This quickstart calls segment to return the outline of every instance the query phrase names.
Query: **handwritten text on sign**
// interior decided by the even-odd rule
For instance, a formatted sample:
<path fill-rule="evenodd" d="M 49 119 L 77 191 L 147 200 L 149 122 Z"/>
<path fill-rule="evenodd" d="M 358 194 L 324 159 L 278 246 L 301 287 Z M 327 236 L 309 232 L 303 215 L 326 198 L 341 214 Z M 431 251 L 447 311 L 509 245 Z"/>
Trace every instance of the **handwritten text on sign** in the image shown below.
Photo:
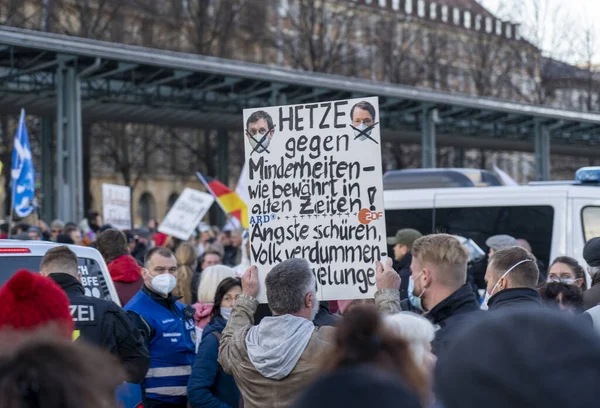
<path fill-rule="evenodd" d="M 251 252 L 252 261 L 258 266 L 262 281 L 272 266 L 286 259 L 297 257 L 306 259 L 311 265 L 315 274 L 321 300 L 328 300 L 372 297 L 375 291 L 375 262 L 386 255 L 386 237 L 383 201 L 380 128 L 377 97 L 351 100 L 244 110 L 244 118 L 248 179 Z M 266 301 L 264 289 L 259 296 L 259 300 Z"/>
<path fill-rule="evenodd" d="M 121 230 L 127 230 L 131 229 L 131 191 L 130 187 L 110 184 L 102 184 L 103 217 L 105 224 L 110 225 L 114 228 Z"/>
<path fill-rule="evenodd" d="M 207 193 L 188 188 L 185 188 L 172 207 L 158 229 L 159 232 L 170 235 L 182 240 L 188 240 L 191 236 L 215 200 L 212 195 Z"/>

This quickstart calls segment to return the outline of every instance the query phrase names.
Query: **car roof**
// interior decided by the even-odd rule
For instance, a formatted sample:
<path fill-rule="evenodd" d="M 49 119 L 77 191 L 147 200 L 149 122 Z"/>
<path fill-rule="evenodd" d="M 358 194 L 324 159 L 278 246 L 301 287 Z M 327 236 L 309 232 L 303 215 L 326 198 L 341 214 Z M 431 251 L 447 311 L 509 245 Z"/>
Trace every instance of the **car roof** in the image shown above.
<path fill-rule="evenodd" d="M 57 243 L 46 241 L 22 240 L 4 239 L 0 239 L 0 257 L 5 256 L 42 256 L 49 250 L 55 247 L 67 245 L 78 257 L 90 258 L 98 260 L 102 258 L 101 254 L 94 248 L 76 245 L 59 244 Z M 9 248 L 25 248 L 31 251 L 28 253 L 3 252 L 2 249 L 7 249 Z"/>

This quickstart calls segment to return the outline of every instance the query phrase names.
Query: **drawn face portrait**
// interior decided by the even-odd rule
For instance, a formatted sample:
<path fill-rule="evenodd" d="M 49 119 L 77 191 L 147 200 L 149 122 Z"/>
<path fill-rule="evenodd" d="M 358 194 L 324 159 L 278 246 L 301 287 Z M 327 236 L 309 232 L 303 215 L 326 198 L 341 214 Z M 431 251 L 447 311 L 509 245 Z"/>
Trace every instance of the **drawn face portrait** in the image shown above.
<path fill-rule="evenodd" d="M 371 134 L 372 130 L 371 126 L 375 125 L 374 108 L 369 102 L 359 102 L 351 109 L 351 125 L 355 135 L 358 140 L 366 140 Z"/>
<path fill-rule="evenodd" d="M 246 135 L 251 145 L 253 150 L 259 153 L 268 152 L 269 145 L 274 135 L 275 131 L 272 124 L 272 121 L 267 113 L 262 111 L 259 111 L 252 114 L 248 120 L 247 124 Z"/>

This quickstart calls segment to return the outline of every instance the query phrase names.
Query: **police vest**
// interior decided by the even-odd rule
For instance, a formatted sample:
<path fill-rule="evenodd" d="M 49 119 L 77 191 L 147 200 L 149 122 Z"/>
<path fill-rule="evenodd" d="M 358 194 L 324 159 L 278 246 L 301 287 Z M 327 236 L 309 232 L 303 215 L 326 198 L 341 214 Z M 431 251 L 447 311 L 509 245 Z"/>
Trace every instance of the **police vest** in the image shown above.
<path fill-rule="evenodd" d="M 187 385 L 195 357 L 195 326 L 193 318 L 185 319 L 183 311 L 185 307 L 182 303 L 176 302 L 173 309 L 166 308 L 152 299 L 141 290 L 128 303 L 125 309 L 130 310 L 138 314 L 154 329 L 155 333 L 149 344 L 149 350 L 151 361 L 150 368 L 143 383 L 148 398 L 174 404 L 185 404 L 187 400 Z"/>

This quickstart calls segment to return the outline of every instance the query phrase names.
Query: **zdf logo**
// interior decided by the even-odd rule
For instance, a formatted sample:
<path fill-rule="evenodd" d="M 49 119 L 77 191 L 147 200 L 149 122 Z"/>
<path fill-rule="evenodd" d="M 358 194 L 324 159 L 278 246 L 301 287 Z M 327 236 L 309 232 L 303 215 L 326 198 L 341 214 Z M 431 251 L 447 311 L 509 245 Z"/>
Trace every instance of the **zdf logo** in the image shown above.
<path fill-rule="evenodd" d="M 358 215 L 358 219 L 360 223 L 365 225 L 370 223 L 372 221 L 380 219 L 383 217 L 383 212 L 380 212 L 372 211 L 368 208 L 364 208 L 359 211 Z"/>

